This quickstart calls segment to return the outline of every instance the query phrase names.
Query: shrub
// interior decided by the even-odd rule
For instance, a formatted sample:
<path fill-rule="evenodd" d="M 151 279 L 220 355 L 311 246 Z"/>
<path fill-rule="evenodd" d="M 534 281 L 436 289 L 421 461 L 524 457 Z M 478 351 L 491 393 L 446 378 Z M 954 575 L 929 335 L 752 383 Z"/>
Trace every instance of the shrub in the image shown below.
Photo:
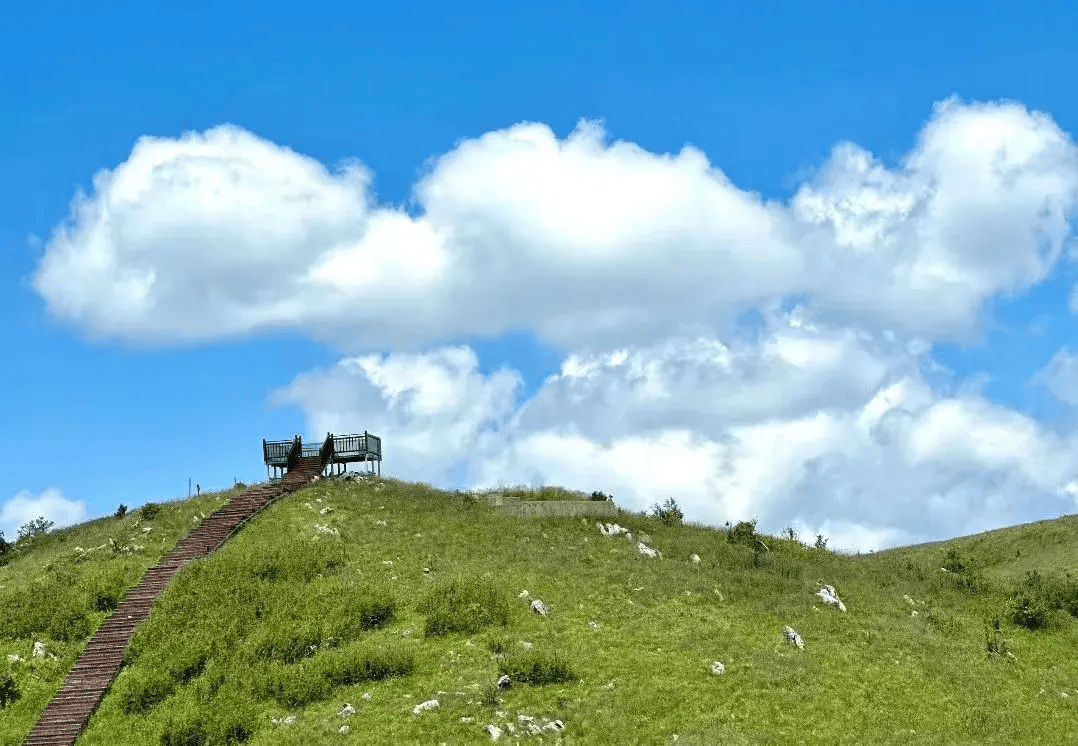
<path fill-rule="evenodd" d="M 161 510 L 161 506 L 154 502 L 147 502 L 140 510 L 141 519 L 151 520 L 158 516 Z"/>
<path fill-rule="evenodd" d="M 663 505 L 655 504 L 652 507 L 652 515 L 658 519 L 665 525 L 670 527 L 681 525 L 684 515 L 673 497 L 667 499 Z"/>
<path fill-rule="evenodd" d="M 332 683 L 336 685 L 350 685 L 370 681 L 378 681 L 390 678 L 403 676 L 413 673 L 415 666 L 414 654 L 396 646 L 374 648 L 365 646 L 350 648 L 340 652 L 333 660 L 330 673 Z"/>
<path fill-rule="evenodd" d="M 508 675 L 513 683 L 536 684 L 561 683 L 573 681 L 577 678 L 566 662 L 557 655 L 533 649 L 519 653 L 514 652 L 506 655 L 499 665 L 499 673 Z"/>
<path fill-rule="evenodd" d="M 602 501 L 613 500 L 612 496 L 613 495 L 609 496 L 600 491 L 593 491 L 590 496 L 590 500 L 595 501 Z"/>
<path fill-rule="evenodd" d="M 50 530 L 54 524 L 52 521 L 48 520 L 41 515 L 37 518 L 29 521 L 21 526 L 18 532 L 18 540 L 21 541 L 25 539 L 32 539 L 40 535 L 46 534 Z"/>
<path fill-rule="evenodd" d="M 1002 636 L 1000 619 L 996 618 L 990 626 L 985 630 L 985 646 L 987 654 L 991 657 L 1005 657 L 1008 653 L 1008 647 L 1006 641 Z"/>
<path fill-rule="evenodd" d="M 1025 578 L 1015 587 L 1008 604 L 1008 617 L 1016 624 L 1031 630 L 1041 629 L 1048 626 L 1051 614 L 1056 608 L 1049 585 L 1037 570 L 1027 571 Z"/>
<path fill-rule="evenodd" d="M 827 550 L 827 540 L 822 534 L 818 534 L 814 546 L 815 548 L 821 550 Z"/>
<path fill-rule="evenodd" d="M 126 715 L 145 714 L 158 704 L 168 698 L 175 689 L 175 681 L 165 672 L 152 670 L 148 671 L 133 670 L 123 681 L 120 697 L 120 703 Z"/>
<path fill-rule="evenodd" d="M 114 515 L 116 518 L 120 518 L 124 517 L 127 511 L 127 506 L 124 504 L 120 504 L 117 509 Z"/>
<path fill-rule="evenodd" d="M 507 625 L 509 620 L 509 602 L 501 590 L 486 580 L 475 578 L 464 578 L 440 583 L 434 587 L 423 603 L 419 606 L 419 610 L 427 614 L 425 636 L 439 636 L 454 633 L 474 633 L 494 624 Z"/>
<path fill-rule="evenodd" d="M 733 528 L 728 530 L 727 537 L 728 542 L 735 543 L 753 544 L 757 538 L 755 531 L 757 520 L 754 519 L 750 521 L 739 521 Z"/>
<path fill-rule="evenodd" d="M 396 614 L 396 602 L 393 598 L 368 591 L 355 594 L 342 594 L 338 603 L 332 604 L 333 608 L 326 623 L 325 636 L 339 640 L 350 641 L 360 638 L 364 632 L 384 627 L 394 619 Z"/>
<path fill-rule="evenodd" d="M 6 671 L 0 674 L 0 710 L 9 704 L 18 700 L 21 695 L 14 677 L 10 671 Z"/>
<path fill-rule="evenodd" d="M 790 541 L 795 541 L 798 539 L 798 535 L 792 526 L 788 526 L 783 530 L 782 537 Z"/>
<path fill-rule="evenodd" d="M 278 663 L 273 663 L 264 670 L 256 685 L 256 695 L 262 698 L 271 698 L 284 707 L 297 707 L 326 699 L 332 691 L 332 681 L 320 665 L 321 661 L 307 661 L 302 664 L 288 666 Z"/>
<path fill-rule="evenodd" d="M 252 637 L 249 644 L 256 660 L 264 662 L 279 662 L 285 664 L 294 664 L 313 655 L 322 643 L 322 637 L 320 629 L 295 625 L 282 625 L 272 621 L 262 626 Z"/>
<path fill-rule="evenodd" d="M 968 568 L 972 568 L 972 563 L 962 558 L 955 547 L 950 547 L 945 554 L 941 566 L 949 572 L 954 573 L 959 573 L 963 572 Z"/>

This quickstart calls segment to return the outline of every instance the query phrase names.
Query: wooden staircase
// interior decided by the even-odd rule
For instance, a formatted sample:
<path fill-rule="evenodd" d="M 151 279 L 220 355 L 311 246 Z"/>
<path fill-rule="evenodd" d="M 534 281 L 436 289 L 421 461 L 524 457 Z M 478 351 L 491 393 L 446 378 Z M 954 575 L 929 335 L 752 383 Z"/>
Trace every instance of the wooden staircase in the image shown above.
<path fill-rule="evenodd" d="M 149 570 L 92 637 L 79 657 L 56 696 L 51 700 L 25 741 L 27 746 L 73 744 L 106 692 L 121 665 L 123 654 L 138 624 L 148 617 L 154 600 L 176 572 L 190 561 L 208 555 L 224 542 L 238 527 L 283 494 L 295 491 L 307 485 L 320 475 L 324 465 L 320 456 L 300 458 L 279 482 L 239 493 L 228 503 L 203 520 L 201 524 L 184 536 L 161 562 Z"/>

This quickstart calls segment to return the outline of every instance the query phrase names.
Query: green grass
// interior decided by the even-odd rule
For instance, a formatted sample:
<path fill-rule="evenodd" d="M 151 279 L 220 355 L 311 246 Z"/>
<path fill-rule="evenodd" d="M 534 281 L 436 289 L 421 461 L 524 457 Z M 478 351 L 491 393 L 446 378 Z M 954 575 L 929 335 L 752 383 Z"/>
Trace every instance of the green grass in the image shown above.
<path fill-rule="evenodd" d="M 694 525 L 667 525 L 647 515 L 623 513 L 615 519 L 634 533 L 647 532 L 663 559 L 645 559 L 626 538 L 604 538 L 591 518 L 513 518 L 465 496 L 391 479 L 352 484 L 321 482 L 277 502 L 211 556 L 185 567 L 163 593 L 126 654 L 124 667 L 78 742 L 82 744 L 149 743 L 482 743 L 490 740 L 482 726 L 513 724 L 524 741 L 519 714 L 564 721 L 563 740 L 574 743 L 696 743 L 1073 743 L 1078 737 L 1078 629 L 1067 572 L 1078 566 L 1078 519 L 1069 517 L 941 543 L 862 555 L 840 555 L 766 535 L 767 553 L 750 541 L 728 541 L 727 532 Z M 192 525 L 191 515 L 221 505 L 223 495 L 164 504 L 149 536 L 141 535 L 137 511 L 40 537 L 0 572 L 0 653 L 18 653 L 28 660 L 9 666 L 19 696 L 0 710 L 0 743 L 18 743 L 25 736 L 111 604 Z M 111 536 L 119 545 L 144 544 L 140 553 L 76 553 L 72 548 L 104 545 Z M 834 585 L 850 612 L 828 608 L 815 594 L 821 583 Z M 784 624 L 797 630 L 806 644 L 801 652 L 782 639 Z M 40 638 L 58 658 L 30 659 L 30 647 Z M 413 715 L 414 706 L 438 698 L 440 708 Z M 530 611 L 534 597 L 550 606 L 547 618 Z M 347 702 L 358 711 L 351 719 L 337 714 Z M 504 672 L 512 679 L 508 689 L 492 686 Z M 725 663 L 724 676 L 708 673 L 715 660 Z M 1030 625 L 1022 613 L 1039 614 L 1044 625 Z M 316 523 L 336 529 L 337 535 L 317 532 Z"/>

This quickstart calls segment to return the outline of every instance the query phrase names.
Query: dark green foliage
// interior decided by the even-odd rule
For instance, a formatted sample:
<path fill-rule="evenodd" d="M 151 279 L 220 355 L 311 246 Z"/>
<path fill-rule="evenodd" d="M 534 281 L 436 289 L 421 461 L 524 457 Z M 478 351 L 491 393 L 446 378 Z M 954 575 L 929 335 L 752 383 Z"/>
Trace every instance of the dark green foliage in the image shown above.
<path fill-rule="evenodd" d="M 573 681 L 577 678 L 566 662 L 557 655 L 538 650 L 530 650 L 519 653 L 515 652 L 506 655 L 499 665 L 499 673 L 508 675 L 512 683 L 536 684 L 561 683 Z"/>
<path fill-rule="evenodd" d="M 126 715 L 144 714 L 171 695 L 175 688 L 175 681 L 165 672 L 152 670 L 147 672 L 141 672 L 131 671 L 120 683 L 120 701 Z"/>
<path fill-rule="evenodd" d="M 783 530 L 782 537 L 790 541 L 795 541 L 798 539 L 798 535 L 792 526 L 788 526 Z"/>
<path fill-rule="evenodd" d="M 510 605 L 503 591 L 487 580 L 476 578 L 465 578 L 439 583 L 418 608 L 427 615 L 425 630 L 426 636 L 436 636 L 454 633 L 474 633 L 494 624 L 508 625 Z"/>
<path fill-rule="evenodd" d="M 41 515 L 37 518 L 29 521 L 21 526 L 18 532 L 18 541 L 22 541 L 26 539 L 32 539 L 38 536 L 46 534 L 50 530 L 54 524 L 52 521 L 48 520 Z"/>
<path fill-rule="evenodd" d="M 330 671 L 331 681 L 336 685 L 349 685 L 369 681 L 376 681 L 408 675 L 414 671 L 415 661 L 412 653 L 397 647 L 366 647 L 355 647 L 344 650 L 335 656 L 331 664 Z"/>
<path fill-rule="evenodd" d="M 613 500 L 612 496 L 609 496 L 600 491 L 593 491 L 590 496 L 590 500 L 595 501 L 602 501 Z"/>
<path fill-rule="evenodd" d="M 127 511 L 127 506 L 124 504 L 120 504 L 117 509 L 114 515 L 117 518 L 121 518 L 125 516 Z"/>
<path fill-rule="evenodd" d="M 827 550 L 827 540 L 822 534 L 818 534 L 814 546 L 815 548 L 821 550 Z"/>
<path fill-rule="evenodd" d="M 755 531 L 757 520 L 754 519 L 750 521 L 739 521 L 733 528 L 728 530 L 727 537 L 728 542 L 735 544 L 746 544 L 751 545 L 755 543 L 757 536 Z"/>
<path fill-rule="evenodd" d="M 147 502 L 140 510 L 140 515 L 143 520 L 151 520 L 158 516 L 161 510 L 161 506 L 154 502 Z"/>
<path fill-rule="evenodd" d="M 271 622 L 261 626 L 248 642 L 256 660 L 267 662 L 279 662 L 285 664 L 294 664 L 313 655 L 318 649 L 322 642 L 321 630 L 314 624 L 288 624 Z"/>
<path fill-rule="evenodd" d="M 3 709 L 7 705 L 18 700 L 21 695 L 14 677 L 10 671 L 6 671 L 0 674 L 0 709 Z"/>
<path fill-rule="evenodd" d="M 1009 653 L 1006 641 L 1002 635 L 1000 618 L 995 618 L 991 626 L 985 630 L 985 647 L 987 654 L 991 657 L 1004 657 Z"/>
<path fill-rule="evenodd" d="M 681 525 L 684 517 L 683 513 L 676 502 L 674 498 L 670 497 L 661 505 L 656 503 L 652 507 L 652 515 L 658 519 L 665 525 L 671 527 Z"/>
<path fill-rule="evenodd" d="M 955 547 L 950 547 L 945 554 L 941 566 L 948 571 L 954 573 L 960 573 L 966 570 L 969 565 L 969 561 L 962 558 Z"/>
<path fill-rule="evenodd" d="M 1026 572 L 1026 576 L 1013 590 L 1008 606 L 1008 615 L 1013 623 L 1031 630 L 1041 629 L 1048 626 L 1051 614 L 1058 606 L 1052 592 L 1051 584 L 1036 570 Z"/>

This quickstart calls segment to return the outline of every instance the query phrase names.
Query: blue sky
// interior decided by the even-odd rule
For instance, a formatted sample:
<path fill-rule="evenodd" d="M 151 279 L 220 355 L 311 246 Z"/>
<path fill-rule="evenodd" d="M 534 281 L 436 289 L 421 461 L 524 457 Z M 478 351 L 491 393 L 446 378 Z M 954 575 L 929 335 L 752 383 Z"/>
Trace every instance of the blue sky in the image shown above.
<path fill-rule="evenodd" d="M 790 522 L 857 548 L 933 538 L 1073 511 L 1073 498 L 1053 490 L 1078 477 L 1070 342 L 1076 327 L 1068 302 L 1078 277 L 1066 251 L 1071 229 L 1057 227 L 1035 272 L 1008 240 L 1034 230 L 1028 207 L 1044 196 L 1067 226 L 1074 214 L 1072 134 L 1077 131 L 1078 9 L 1071 4 L 795 4 L 719 8 L 695 1 L 672 8 L 630 3 L 517 5 L 416 3 L 377 9 L 333 2 L 305 8 L 273 3 L 113 4 L 73 7 L 45 2 L 11 9 L 0 35 L 6 116 L 0 119 L 0 317 L 6 360 L 0 371 L 0 449 L 11 456 L 0 474 L 0 528 L 9 536 L 40 511 L 61 522 L 186 493 L 188 477 L 210 489 L 261 477 L 260 438 L 368 429 L 384 437 L 385 474 L 447 486 L 546 481 L 611 492 L 634 510 L 675 493 L 693 519 L 715 523 L 755 515 L 774 533 Z M 773 265 L 741 265 L 731 252 L 758 252 L 744 235 L 727 236 L 734 209 L 688 166 L 668 176 L 685 204 L 713 200 L 700 214 L 630 209 L 607 246 L 602 215 L 641 168 L 692 145 L 741 194 L 794 213 L 794 197 L 813 184 L 831 210 L 867 190 L 833 154 L 837 145 L 852 142 L 891 174 L 913 173 L 909 158 L 933 121 L 941 121 L 940 149 L 969 149 L 945 162 L 963 168 L 984 155 L 976 133 L 1006 129 L 1001 147 L 1020 160 L 1030 137 L 1048 138 L 1014 169 L 1056 169 L 1001 191 L 964 196 L 961 177 L 926 164 L 911 181 L 955 185 L 946 215 L 976 201 L 980 216 L 998 216 L 998 247 L 952 236 L 967 218 L 915 228 L 971 277 L 968 294 L 872 290 L 893 270 L 845 270 L 836 258 L 831 279 L 804 279 L 786 261 L 796 255 L 806 276 L 832 244 L 793 227 Z M 371 231 L 359 203 L 296 217 L 294 225 L 329 226 L 265 240 L 259 227 L 286 223 L 277 196 L 252 191 L 280 153 L 300 154 L 327 169 L 302 193 L 365 194 L 372 208 L 435 227 L 445 266 L 419 248 L 395 265 L 330 308 L 302 295 L 263 324 L 261 303 L 309 271 L 345 237 Z M 206 208 L 176 181 L 124 197 L 93 180 L 100 171 L 163 174 L 150 163 L 201 167 L 168 154 L 185 132 L 203 136 L 222 124 L 264 144 L 241 152 L 234 142 L 208 146 L 202 161 L 249 158 L 229 209 Z M 875 340 L 848 353 L 867 367 L 844 384 L 827 382 L 850 368 L 779 355 L 804 376 L 761 384 L 747 372 L 715 389 L 685 382 L 721 375 L 685 350 L 684 319 L 693 331 L 743 354 L 746 370 L 764 371 L 792 333 L 824 347 L 855 332 Z M 94 222 L 70 211 L 79 190 L 98 206 L 119 199 L 104 240 L 120 266 L 154 267 L 156 307 L 111 305 L 121 287 L 80 260 L 102 245 L 76 235 L 61 252 L 55 230 Z M 884 390 L 905 380 L 930 392 L 902 409 L 920 424 L 897 446 L 847 445 L 837 433 Z M 759 450 L 724 450 L 718 444 L 759 442 L 777 421 L 796 429 L 831 417 L 831 449 L 782 456 L 790 479 L 759 483 Z M 544 142 L 567 143 L 582 120 L 601 123 L 606 133 L 561 171 Z M 175 332 L 185 311 L 177 296 L 218 315 L 243 305 L 235 323 L 191 322 L 194 339 Z M 675 393 L 658 402 L 636 392 L 649 373 L 620 373 L 634 352 Z M 701 422 L 687 417 L 720 395 L 771 397 Z M 737 348 L 738 316 L 756 310 L 768 319 L 755 342 Z M 880 502 L 914 505 L 916 493 L 928 502 L 920 524 L 872 507 Z M 590 181 L 607 187 L 583 193 L 582 208 L 539 199 Z M 679 285 L 712 271 L 727 306 Z M 373 179 L 363 193 L 334 169 L 355 158 Z M 989 439 L 974 455 L 946 441 L 971 426 Z M 850 481 L 860 458 L 877 465 L 878 493 Z M 773 305 L 794 296 L 807 298 L 808 328 Z M 633 144 L 648 160 L 611 149 L 622 161 L 585 158 L 619 141 Z M 590 355 L 602 371 L 586 385 L 565 372 Z M 641 171 L 638 198 L 659 204 L 655 172 Z M 439 284 L 456 263 L 471 267 L 470 285 Z M 935 114 L 934 106 L 954 95 L 970 116 Z M 497 159 L 523 137 L 539 155 Z M 644 481 L 635 472 L 638 447 L 656 459 Z M 819 181 L 829 162 L 845 175 L 842 188 Z M 366 248 L 337 269 L 361 276 Z M 197 205 L 150 221 L 155 205 Z M 144 136 L 164 144 L 143 156 L 133 150 Z M 51 254 L 57 260 L 48 283 L 35 283 Z M 525 122 L 548 131 L 501 136 Z M 266 211 L 248 222 L 236 204 Z M 886 496 L 896 478 L 909 495 Z M 425 240 L 410 226 L 398 241 Z M 510 204 L 515 185 L 532 197 Z M 469 349 L 474 361 L 438 351 Z M 746 206 L 745 226 L 764 219 Z M 834 482 L 818 484 L 820 462 Z M 610 263 L 589 264 L 593 248 Z M 551 238 L 528 243 L 546 225 Z"/>

